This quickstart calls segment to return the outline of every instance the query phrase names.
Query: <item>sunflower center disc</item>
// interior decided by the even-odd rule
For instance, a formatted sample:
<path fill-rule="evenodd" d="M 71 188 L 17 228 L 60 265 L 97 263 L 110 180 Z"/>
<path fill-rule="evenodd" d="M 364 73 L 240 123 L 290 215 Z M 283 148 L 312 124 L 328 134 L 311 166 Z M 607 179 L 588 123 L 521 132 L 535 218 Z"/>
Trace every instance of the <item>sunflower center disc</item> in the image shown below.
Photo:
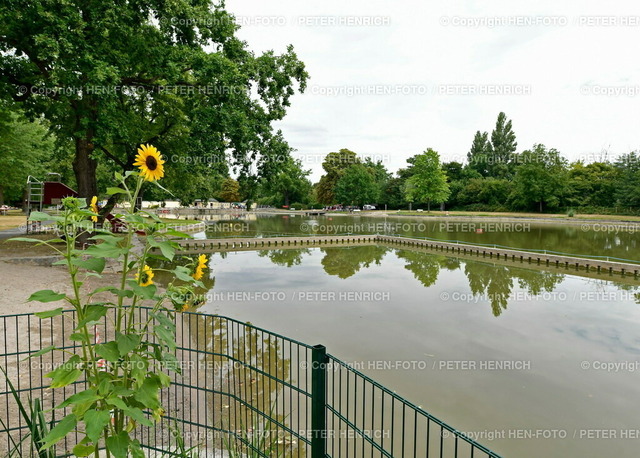
<path fill-rule="evenodd" d="M 149 170 L 154 171 L 157 167 L 158 164 L 156 160 L 153 156 L 148 156 L 146 159 L 146 165 Z"/>

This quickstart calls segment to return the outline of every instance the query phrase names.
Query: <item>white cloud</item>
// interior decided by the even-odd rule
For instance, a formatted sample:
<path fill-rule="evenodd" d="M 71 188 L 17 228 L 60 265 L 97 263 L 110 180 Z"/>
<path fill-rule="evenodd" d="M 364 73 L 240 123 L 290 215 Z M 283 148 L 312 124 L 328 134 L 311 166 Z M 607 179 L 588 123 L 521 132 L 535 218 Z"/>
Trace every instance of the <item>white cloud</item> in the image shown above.
<path fill-rule="evenodd" d="M 387 166 L 392 172 L 405 165 L 405 159 L 430 147 L 437 149 L 445 160 L 464 158 L 476 130 L 492 130 L 499 111 L 505 111 L 513 121 L 520 151 L 538 142 L 557 148 L 571 160 L 607 148 L 614 157 L 640 147 L 639 111 L 640 103 L 640 70 L 639 55 L 640 4 L 630 1 L 607 4 L 592 1 L 540 2 L 482 1 L 425 2 L 416 0 L 390 1 L 284 1 L 229 0 L 226 7 L 245 22 L 239 34 L 257 52 L 273 49 L 280 52 L 291 42 L 312 76 L 306 94 L 296 96 L 285 120 L 279 124 L 292 146 L 302 154 L 322 155 L 346 147 L 362 155 L 373 154 L 391 158 Z M 455 84 L 484 85 L 495 89 L 510 85 L 528 88 L 530 95 L 447 95 L 438 92 Z M 310 16 L 325 16 L 317 21 L 384 20 L 383 26 L 303 26 Z M 491 25 L 491 21 L 539 21 L 538 26 Z M 322 173 L 319 161 L 308 164 L 316 181 Z M 401 94 L 414 85 L 430 93 Z M 367 91 L 399 91 L 400 93 L 379 95 Z M 601 95 L 607 91 L 627 91 L 619 95 Z M 364 95 L 348 95 L 353 90 L 365 91 Z M 330 89 L 342 93 L 322 96 Z M 475 21 L 479 26 L 461 26 Z"/>

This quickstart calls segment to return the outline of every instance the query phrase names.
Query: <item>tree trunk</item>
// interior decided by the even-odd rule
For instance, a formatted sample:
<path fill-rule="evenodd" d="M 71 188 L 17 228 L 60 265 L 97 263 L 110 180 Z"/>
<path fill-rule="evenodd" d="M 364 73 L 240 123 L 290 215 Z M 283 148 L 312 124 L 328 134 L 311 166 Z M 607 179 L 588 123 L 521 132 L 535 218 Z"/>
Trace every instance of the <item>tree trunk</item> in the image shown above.
<path fill-rule="evenodd" d="M 91 157 L 94 147 L 89 138 L 76 138 L 76 151 L 75 158 L 73 162 L 73 167 L 78 187 L 77 191 L 79 197 L 89 199 L 98 194 L 97 189 L 96 173 L 97 161 Z"/>
<path fill-rule="evenodd" d="M 94 196 L 98 196 L 97 188 L 96 171 L 97 161 L 90 157 L 94 147 L 90 139 L 92 137 L 88 135 L 84 138 L 76 138 L 76 153 L 73 163 L 73 167 L 78 187 L 77 191 L 80 198 L 86 198 L 88 202 Z M 85 247 L 89 242 L 90 233 L 86 232 L 82 232 L 77 239 L 78 246 Z"/>
<path fill-rule="evenodd" d="M 543 209 L 543 203 L 541 200 L 539 203 L 539 212 L 542 213 Z"/>
<path fill-rule="evenodd" d="M 117 203 L 119 198 L 118 195 L 111 195 L 108 199 L 106 204 L 101 208 L 100 209 L 100 222 L 103 222 L 106 216 L 107 215 L 112 212 L 113 209 Z"/>
<path fill-rule="evenodd" d="M 287 192 L 284 193 L 285 201 L 285 206 L 288 207 L 289 205 L 289 193 Z"/>
<path fill-rule="evenodd" d="M 4 205 L 4 188 L 1 184 L 0 187 L 0 206 Z"/>

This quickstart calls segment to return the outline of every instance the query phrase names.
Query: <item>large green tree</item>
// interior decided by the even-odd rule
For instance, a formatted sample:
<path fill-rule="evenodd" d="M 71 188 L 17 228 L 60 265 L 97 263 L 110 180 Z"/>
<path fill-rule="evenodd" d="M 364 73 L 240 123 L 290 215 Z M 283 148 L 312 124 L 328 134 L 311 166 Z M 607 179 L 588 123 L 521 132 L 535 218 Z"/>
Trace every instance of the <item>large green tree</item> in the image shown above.
<path fill-rule="evenodd" d="M 606 207 L 615 204 L 615 198 L 618 185 L 619 170 L 612 164 L 607 162 L 596 162 L 588 164 L 579 161 L 571 164 L 568 173 L 568 204 L 573 207 Z"/>
<path fill-rule="evenodd" d="M 504 112 L 500 112 L 497 119 L 495 127 L 491 135 L 491 150 L 489 154 L 491 160 L 487 163 L 488 175 L 498 178 L 505 178 L 512 177 L 514 168 L 517 162 L 516 151 L 517 146 L 516 137 L 512 127 L 512 121 L 508 120 Z"/>
<path fill-rule="evenodd" d="M 19 204 L 22 200 L 28 176 L 31 175 L 42 181 L 47 171 L 46 164 L 52 154 L 54 147 L 53 139 L 48 136 L 45 124 L 41 121 L 30 122 L 17 112 L 11 112 L 0 127 L 0 205 L 5 204 L 5 200 L 14 204 Z"/>
<path fill-rule="evenodd" d="M 73 165 L 80 197 L 97 195 L 96 170 L 100 161 L 111 161 L 122 168 L 129 168 L 138 145 L 149 142 L 158 147 L 172 165 L 186 158 L 199 163 L 201 167 L 191 167 L 191 173 L 220 175 L 218 164 L 229 162 L 240 176 L 255 181 L 269 166 L 267 158 L 282 148 L 283 137 L 273 132 L 272 123 L 283 118 L 296 87 L 304 91 L 308 74 L 290 46 L 282 55 L 271 51 L 256 56 L 236 34 L 238 27 L 224 8 L 224 3 L 214 4 L 209 0 L 174 0 L 170 2 L 147 0 L 125 2 L 114 0 L 10 0 L 0 4 L 0 98 L 16 100 L 31 117 L 45 116 L 61 141 L 73 144 Z M 167 182 L 185 180 L 185 167 L 167 167 Z"/>
<path fill-rule="evenodd" d="M 240 191 L 240 186 L 238 182 L 232 178 L 228 177 L 223 181 L 221 186 L 221 190 L 219 194 L 220 199 L 224 202 L 238 202 L 241 200 Z"/>
<path fill-rule="evenodd" d="M 343 148 L 336 152 L 332 152 L 327 155 L 324 160 L 322 166 L 325 172 L 316 186 L 315 192 L 318 202 L 325 204 L 336 204 L 335 188 L 338 181 L 347 169 L 354 164 L 360 164 L 361 162 L 355 152 Z"/>
<path fill-rule="evenodd" d="M 335 200 L 341 204 L 361 206 L 367 204 L 376 203 L 380 193 L 380 189 L 375 177 L 371 169 L 362 164 L 355 164 L 347 168 L 337 182 L 335 188 Z"/>
<path fill-rule="evenodd" d="M 386 188 L 389 181 L 392 177 L 392 175 L 387 169 L 381 160 L 375 161 L 375 162 L 369 157 L 365 157 L 363 163 L 363 164 L 373 176 L 375 182 L 379 192 L 378 200 L 379 202 Z M 375 201 L 370 202 L 375 204 Z"/>
<path fill-rule="evenodd" d="M 513 182 L 503 179 L 499 179 L 491 178 L 473 178 L 469 179 L 464 183 L 464 187 L 458 192 L 457 198 L 459 203 L 470 208 L 480 209 L 494 211 L 503 211 L 507 209 L 508 201 L 513 188 Z"/>
<path fill-rule="evenodd" d="M 262 185 L 263 192 L 281 205 L 289 206 L 291 202 L 305 202 L 309 200 L 309 195 L 311 191 L 311 184 L 307 177 L 312 171 L 303 169 L 302 161 L 287 156 L 280 168 L 276 173 L 271 174 L 263 180 Z"/>
<path fill-rule="evenodd" d="M 431 202 L 438 203 L 445 202 L 450 195 L 450 191 L 446 173 L 442 168 L 439 155 L 435 150 L 428 148 L 425 152 L 410 159 L 411 176 L 407 181 L 405 187 L 405 193 L 406 197 L 409 202 L 426 202 L 430 211 Z"/>
<path fill-rule="evenodd" d="M 492 163 L 492 146 L 488 138 L 488 132 L 481 133 L 480 131 L 477 131 L 474 137 L 470 151 L 467 154 L 468 166 L 479 173 L 483 176 L 488 176 L 489 173 L 490 163 Z"/>
<path fill-rule="evenodd" d="M 404 191 L 405 180 L 398 177 L 393 177 L 386 181 L 379 199 L 379 203 L 386 206 L 391 209 L 399 209 L 406 206 Z"/>
<path fill-rule="evenodd" d="M 615 165 L 618 172 L 618 178 L 616 187 L 616 191 L 614 195 L 617 205 L 634 208 L 636 209 L 640 208 L 640 152 L 632 152 L 622 156 L 616 160 Z"/>
<path fill-rule="evenodd" d="M 532 149 L 523 152 L 521 158 L 521 164 L 517 167 L 514 188 L 512 196 L 513 203 L 519 208 L 530 209 L 535 205 L 541 213 L 545 207 L 557 208 L 566 191 L 566 174 L 567 162 L 556 149 L 547 149 L 543 144 L 536 144 Z"/>

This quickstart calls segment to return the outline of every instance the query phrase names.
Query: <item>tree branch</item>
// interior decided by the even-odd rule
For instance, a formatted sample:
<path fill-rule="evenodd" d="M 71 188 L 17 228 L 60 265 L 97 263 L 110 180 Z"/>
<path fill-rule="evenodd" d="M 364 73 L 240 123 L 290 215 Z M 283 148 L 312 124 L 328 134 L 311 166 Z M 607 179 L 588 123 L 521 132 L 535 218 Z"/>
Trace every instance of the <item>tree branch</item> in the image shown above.
<path fill-rule="evenodd" d="M 105 155 L 109 158 L 113 160 L 118 165 L 124 169 L 126 168 L 126 163 L 119 159 L 110 152 L 103 146 L 102 145 L 98 145 L 99 149 L 104 152 Z"/>

